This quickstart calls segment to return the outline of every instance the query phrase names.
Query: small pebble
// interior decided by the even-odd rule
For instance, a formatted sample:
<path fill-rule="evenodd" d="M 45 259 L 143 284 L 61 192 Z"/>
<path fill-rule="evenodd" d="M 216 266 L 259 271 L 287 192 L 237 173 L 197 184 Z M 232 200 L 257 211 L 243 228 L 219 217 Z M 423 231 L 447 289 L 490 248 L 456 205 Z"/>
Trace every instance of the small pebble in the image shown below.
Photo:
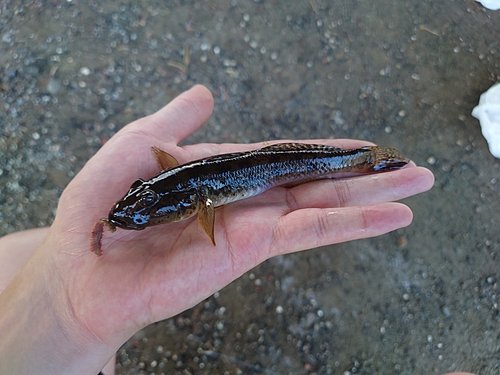
<path fill-rule="evenodd" d="M 442 309 L 444 315 L 448 317 L 452 314 L 451 313 L 448 307 L 446 306 L 445 305 Z"/>
<path fill-rule="evenodd" d="M 408 243 L 408 241 L 406 237 L 404 236 L 400 236 L 397 240 L 397 242 L 398 246 L 402 248 L 406 248 Z"/>
<path fill-rule="evenodd" d="M 202 42 L 200 46 L 200 50 L 205 51 L 207 51 L 210 47 L 209 43 L 205 42 Z"/>
<path fill-rule="evenodd" d="M 431 156 L 427 158 L 427 163 L 430 165 L 434 165 L 436 162 L 436 158 L 433 156 Z"/>
<path fill-rule="evenodd" d="M 59 80 L 55 79 L 50 79 L 47 84 L 46 87 L 47 92 L 51 94 L 57 94 L 61 88 L 61 83 Z"/>

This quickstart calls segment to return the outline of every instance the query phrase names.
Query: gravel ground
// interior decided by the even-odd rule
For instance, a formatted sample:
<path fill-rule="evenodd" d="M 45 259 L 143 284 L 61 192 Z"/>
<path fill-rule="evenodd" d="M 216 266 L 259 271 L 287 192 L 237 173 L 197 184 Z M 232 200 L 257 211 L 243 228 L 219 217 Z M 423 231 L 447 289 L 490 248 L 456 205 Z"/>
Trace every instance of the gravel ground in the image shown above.
<path fill-rule="evenodd" d="M 197 82 L 207 85 L 215 97 L 215 112 L 207 124 L 186 142 L 249 142 L 283 138 L 359 138 L 397 147 L 418 164 L 431 168 L 437 181 L 431 192 L 406 200 L 415 213 L 414 223 L 408 228 L 375 239 L 358 241 L 271 259 L 194 308 L 137 333 L 118 353 L 116 374 L 441 374 L 458 368 L 484 375 L 500 373 L 499 283 L 500 257 L 499 219 L 500 161 L 490 155 L 478 123 L 470 114 L 481 94 L 500 79 L 500 12 L 490 12 L 471 0 L 401 1 L 392 0 L 282 1 L 262 0 L 134 1 L 7 1 L 0 3 L 0 91 L 4 110 L 0 114 L 0 234 L 52 223 L 59 194 L 87 160 L 119 129 L 132 120 L 151 113 Z"/>

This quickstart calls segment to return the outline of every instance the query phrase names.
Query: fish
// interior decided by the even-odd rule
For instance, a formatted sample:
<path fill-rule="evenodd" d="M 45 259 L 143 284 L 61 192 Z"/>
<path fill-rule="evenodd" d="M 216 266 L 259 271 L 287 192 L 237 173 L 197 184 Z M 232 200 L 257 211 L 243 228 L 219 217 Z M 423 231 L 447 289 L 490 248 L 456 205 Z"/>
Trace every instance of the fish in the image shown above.
<path fill-rule="evenodd" d="M 387 171 L 404 167 L 410 162 L 394 147 L 367 146 L 349 150 L 326 145 L 295 143 L 279 143 L 250 151 L 216 155 L 180 165 L 174 157 L 156 146 L 150 148 L 161 170 L 159 174 L 149 180 L 137 179 L 131 186 L 126 194 L 111 207 L 107 218 L 100 219 L 94 226 L 91 236 L 91 250 L 98 256 L 102 254 L 101 242 L 105 225 L 112 232 L 118 228 L 130 230 L 142 230 L 151 226 L 182 221 L 197 215 L 199 223 L 215 247 L 214 225 L 216 208 L 225 205 L 260 194 L 267 190 L 277 186 L 293 186 L 315 180 Z"/>

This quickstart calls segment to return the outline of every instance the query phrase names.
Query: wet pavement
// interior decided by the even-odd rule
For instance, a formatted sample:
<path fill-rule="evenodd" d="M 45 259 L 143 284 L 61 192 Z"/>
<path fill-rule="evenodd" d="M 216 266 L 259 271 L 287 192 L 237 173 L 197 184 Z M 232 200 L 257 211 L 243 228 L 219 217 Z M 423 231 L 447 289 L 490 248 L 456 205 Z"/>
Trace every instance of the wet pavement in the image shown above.
<path fill-rule="evenodd" d="M 402 2 L 393 0 L 225 1 L 67 2 L 5 1 L 0 5 L 0 68 L 3 109 L 0 115 L 0 234 L 52 223 L 59 194 L 87 160 L 118 130 L 132 120 L 154 112 L 196 82 L 208 86 L 215 98 L 215 111 L 208 123 L 186 142 L 249 142 L 283 138 L 360 138 L 395 147 L 436 174 L 436 185 L 430 192 L 404 201 L 413 209 L 415 218 L 411 227 L 374 239 L 357 241 L 271 259 L 189 311 L 144 329 L 127 342 L 118 353 L 116 374 L 441 374 L 456 369 L 488 375 L 500 373 L 499 271 L 500 267 L 500 160 L 491 157 L 477 121 L 470 114 L 481 94 L 500 79 L 500 12 L 488 11 L 471 0 Z"/>

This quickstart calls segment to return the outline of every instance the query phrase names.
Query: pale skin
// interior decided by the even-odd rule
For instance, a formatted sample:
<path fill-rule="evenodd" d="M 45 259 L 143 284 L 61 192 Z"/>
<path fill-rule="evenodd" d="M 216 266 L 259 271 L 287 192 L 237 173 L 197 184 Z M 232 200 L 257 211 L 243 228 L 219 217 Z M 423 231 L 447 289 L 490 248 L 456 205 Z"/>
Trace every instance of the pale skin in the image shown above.
<path fill-rule="evenodd" d="M 259 196 L 222 207 L 216 211 L 215 248 L 195 219 L 139 231 L 104 231 L 101 258 L 90 252 L 90 235 L 95 222 L 106 215 L 109 207 L 127 191 L 131 183 L 139 177 L 148 178 L 158 173 L 158 166 L 149 149 L 153 145 L 170 153 L 181 163 L 215 154 L 255 149 L 264 145 L 204 144 L 179 147 L 178 143 L 206 122 L 213 110 L 213 97 L 204 86 L 196 86 L 175 99 L 157 113 L 134 122 L 120 131 L 91 159 L 63 192 L 58 206 L 57 215 L 51 227 L 16 233 L 0 238 L 0 304 L 0 373 L 31 374 L 97 374 L 131 335 L 148 324 L 171 317 L 193 306 L 270 257 L 329 244 L 381 235 L 410 224 L 413 215 L 407 206 L 393 201 L 428 190 L 434 184 L 431 172 L 412 163 L 403 169 L 380 174 L 333 181 L 318 181 L 291 188 L 275 188 Z M 345 148 L 358 147 L 369 143 L 355 140 L 317 140 L 308 142 L 330 144 Z M 105 371 L 109 374 L 114 370 L 109 366 Z"/>

